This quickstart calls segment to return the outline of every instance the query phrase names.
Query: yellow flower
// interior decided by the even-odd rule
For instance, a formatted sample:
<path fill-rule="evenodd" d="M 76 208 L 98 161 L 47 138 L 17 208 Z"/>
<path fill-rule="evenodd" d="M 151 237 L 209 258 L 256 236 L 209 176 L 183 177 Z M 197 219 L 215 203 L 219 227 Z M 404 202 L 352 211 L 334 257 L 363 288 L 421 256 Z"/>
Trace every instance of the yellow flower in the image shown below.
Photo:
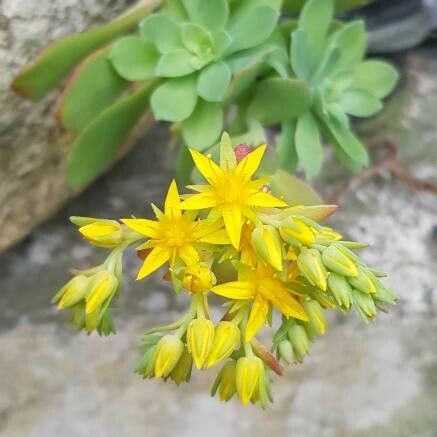
<path fill-rule="evenodd" d="M 245 406 L 252 400 L 257 400 L 261 379 L 261 374 L 264 370 L 263 364 L 260 358 L 253 356 L 251 357 L 243 357 L 238 359 L 236 366 L 236 386 L 238 395 Z"/>
<path fill-rule="evenodd" d="M 252 181 L 252 177 L 258 168 L 265 151 L 267 145 L 262 145 L 250 153 L 235 166 L 229 165 L 224 168 L 220 167 L 208 157 L 194 150 L 190 150 L 194 163 L 209 185 L 194 185 L 188 187 L 198 192 L 182 202 L 181 207 L 186 210 L 198 210 L 212 208 L 212 216 L 223 216 L 225 227 L 233 246 L 238 250 L 240 243 L 241 230 L 243 225 L 243 216 L 253 221 L 254 217 L 253 208 L 262 207 L 284 207 L 288 204 L 261 189 L 268 179 L 263 178 Z"/>
<path fill-rule="evenodd" d="M 121 226 L 116 220 L 96 219 L 98 220 L 80 227 L 79 230 L 83 237 L 96 246 L 111 248 L 120 244 L 123 240 L 123 234 Z"/>
<path fill-rule="evenodd" d="M 208 291 L 216 284 L 216 278 L 214 274 L 211 270 L 204 266 L 199 263 L 197 263 L 189 266 L 184 269 L 182 279 L 182 284 L 186 290 L 190 291 L 193 293 L 200 293 Z"/>
<path fill-rule="evenodd" d="M 199 318 L 191 321 L 188 327 L 187 334 L 186 333 L 188 349 L 192 356 L 195 366 L 199 369 L 202 367 L 211 350 L 214 337 L 214 326 L 211 320 Z"/>
<path fill-rule="evenodd" d="M 240 344 L 240 330 L 236 324 L 228 321 L 222 321 L 215 327 L 214 336 L 214 340 L 209 354 L 205 364 L 206 368 L 212 367 L 217 363 L 229 357 Z"/>
<path fill-rule="evenodd" d="M 147 242 L 137 249 L 152 249 L 145 259 L 143 265 L 139 271 L 137 279 L 141 279 L 147 276 L 169 261 L 171 266 L 178 257 L 187 265 L 199 262 L 200 258 L 197 249 L 198 243 L 219 244 L 228 244 L 229 240 L 224 230 L 222 221 L 196 220 L 196 214 L 190 211 L 182 213 L 180 207 L 181 203 L 176 183 L 173 179 L 168 191 L 163 212 L 152 204 L 157 220 L 141 219 L 125 219 L 121 221 L 134 231 L 149 238 Z"/>
<path fill-rule="evenodd" d="M 278 231 L 272 225 L 262 225 L 255 228 L 252 234 L 252 244 L 256 252 L 263 261 L 269 264 L 277 270 L 282 272 L 283 266 L 283 252 L 282 243 Z"/>
<path fill-rule="evenodd" d="M 241 266 L 239 268 L 239 280 L 218 285 L 212 288 L 211 291 L 219 295 L 235 300 L 254 299 L 246 329 L 245 337 L 245 341 L 249 342 L 266 321 L 270 305 L 273 304 L 280 312 L 286 316 L 296 318 L 305 321 L 309 320 L 303 308 L 293 295 L 293 291 L 288 288 L 286 284 L 279 280 L 276 276 L 274 269 L 269 266 L 258 264 L 255 270 Z"/>
<path fill-rule="evenodd" d="M 83 275 L 79 275 L 74 277 L 63 286 L 56 294 L 52 299 L 52 303 L 57 303 L 58 309 L 63 309 L 72 307 L 84 299 L 88 291 L 89 286 L 90 282 L 89 278 Z"/>
<path fill-rule="evenodd" d="M 177 337 L 173 335 L 166 335 L 161 338 L 157 344 L 154 369 L 155 369 L 155 377 L 159 378 L 163 377 L 167 377 L 173 370 L 177 364 L 179 360 L 183 354 L 184 350 L 184 345 L 182 341 Z"/>

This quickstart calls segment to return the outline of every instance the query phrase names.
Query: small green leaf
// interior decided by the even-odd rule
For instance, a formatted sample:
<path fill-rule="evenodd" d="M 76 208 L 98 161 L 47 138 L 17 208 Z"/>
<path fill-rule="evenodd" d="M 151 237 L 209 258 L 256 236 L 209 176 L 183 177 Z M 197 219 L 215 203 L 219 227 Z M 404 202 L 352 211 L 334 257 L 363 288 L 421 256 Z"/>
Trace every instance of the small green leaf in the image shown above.
<path fill-rule="evenodd" d="M 333 18 L 333 0 L 308 0 L 301 12 L 299 19 L 299 28 L 305 31 L 309 53 L 308 54 L 311 58 L 311 65 L 314 66 L 320 61 L 326 38 L 327 33 Z"/>
<path fill-rule="evenodd" d="M 212 145 L 218 139 L 223 127 L 223 110 L 220 104 L 200 100 L 197 105 L 196 108 L 189 118 L 182 123 L 182 131 L 184 139 L 189 147 L 199 150 L 204 150 Z"/>
<path fill-rule="evenodd" d="M 198 24 L 190 23 L 186 23 L 181 26 L 182 34 L 182 38 L 184 46 L 190 51 L 195 54 L 204 59 L 211 58 L 213 54 L 213 50 L 214 42 L 211 34 Z"/>
<path fill-rule="evenodd" d="M 69 184 L 73 187 L 80 187 L 90 182 L 109 166 L 116 156 L 121 145 L 148 108 L 148 103 L 152 86 L 148 84 L 124 99 L 116 103 L 104 111 L 85 128 L 74 141 L 68 163 L 67 173 Z"/>
<path fill-rule="evenodd" d="M 364 22 L 360 20 L 349 23 L 340 28 L 332 37 L 331 46 L 337 47 L 341 50 L 341 55 L 337 65 L 337 71 L 350 68 L 361 62 L 365 54 L 367 41 L 367 37 Z"/>
<path fill-rule="evenodd" d="M 223 55 L 230 45 L 232 41 L 231 38 L 227 32 L 223 31 L 212 32 L 214 54 L 216 58 L 221 57 L 221 55 Z"/>
<path fill-rule="evenodd" d="M 222 101 L 225 95 L 231 79 L 231 72 L 228 66 L 222 61 L 218 61 L 218 62 L 211 64 L 202 70 L 199 76 L 199 80 L 197 87 L 198 94 L 205 100 L 213 102 L 217 102 Z"/>
<path fill-rule="evenodd" d="M 197 99 L 197 92 L 196 88 L 197 82 L 197 75 L 191 75 L 189 76 L 167 80 L 155 90 L 151 97 L 151 105 L 156 119 L 160 120 L 177 122 L 187 119 L 192 113 L 196 105 Z"/>
<path fill-rule="evenodd" d="M 273 78 L 267 79 L 258 83 L 254 97 L 249 106 L 249 114 L 264 124 L 268 125 L 286 121 L 299 116 L 307 111 L 311 104 L 311 94 L 305 82 L 300 80 L 294 79 Z"/>
<path fill-rule="evenodd" d="M 344 111 L 349 114 L 358 117 L 367 117 L 371 116 L 375 114 L 381 110 L 383 106 L 380 100 L 365 91 L 356 88 L 352 88 L 345 91 L 340 97 L 338 102 Z"/>
<path fill-rule="evenodd" d="M 12 89 L 20 95 L 31 100 L 36 101 L 42 98 L 57 87 L 65 76 L 74 68 L 76 64 L 93 51 L 120 35 L 132 29 L 144 16 L 148 15 L 157 4 L 157 0 L 149 0 L 146 5 L 125 16 L 106 25 L 81 33 L 70 35 L 60 39 L 47 46 L 33 62 L 22 69 L 11 85 Z"/>
<path fill-rule="evenodd" d="M 108 56 L 117 72 L 124 78 L 131 81 L 146 80 L 154 77 L 154 72 L 158 58 L 158 54 L 155 49 L 152 43 L 144 43 L 139 37 L 133 36 L 128 36 L 120 39 L 116 42 Z"/>
<path fill-rule="evenodd" d="M 227 132 L 223 132 L 220 141 L 219 145 L 220 153 L 220 166 L 221 168 L 230 170 L 236 167 L 237 163 L 236 157 L 233 145 L 230 137 Z"/>
<path fill-rule="evenodd" d="M 163 13 L 157 13 L 148 17 L 140 23 L 140 35 L 144 42 L 153 42 L 157 49 L 161 53 L 165 53 L 182 47 L 181 31 L 179 25 Z"/>
<path fill-rule="evenodd" d="M 284 201 L 291 205 L 319 205 L 324 203 L 321 197 L 309 184 L 286 172 L 284 170 L 278 169 L 271 179 L 270 184 L 273 194 L 279 197 L 283 197 Z"/>
<path fill-rule="evenodd" d="M 309 80 L 312 71 L 311 64 L 311 60 L 306 33 L 300 29 L 293 32 L 291 36 L 290 56 L 292 68 L 298 77 L 304 79 Z"/>
<path fill-rule="evenodd" d="M 228 31 L 232 39 L 232 43 L 229 49 L 230 52 L 234 52 L 253 47 L 261 43 L 270 36 L 276 25 L 279 15 L 277 11 L 270 7 L 266 6 L 260 6 L 248 10 L 248 12 L 240 16 L 230 24 Z"/>
<path fill-rule="evenodd" d="M 307 178 L 311 178 L 318 174 L 321 168 L 323 160 L 323 152 L 320 134 L 316 121 L 309 111 L 299 117 L 297 121 L 295 139 L 296 149 L 298 157 L 305 171 Z"/>
<path fill-rule="evenodd" d="M 197 4 L 194 10 L 194 21 L 199 22 L 203 26 L 208 29 L 215 30 L 223 29 L 227 22 L 229 14 L 229 8 L 227 0 L 207 0 L 209 1 L 201 0 L 191 0 Z"/>
<path fill-rule="evenodd" d="M 177 77 L 184 76 L 191 73 L 195 71 L 195 69 L 192 64 L 193 55 L 185 49 L 176 49 L 176 50 L 168 52 L 161 56 L 156 67 L 155 74 L 159 77 Z"/>
<path fill-rule="evenodd" d="M 64 127 L 71 130 L 81 130 L 87 125 L 101 112 L 113 103 L 125 88 L 128 83 L 117 74 L 107 58 L 108 49 L 103 49 L 89 56 L 76 70 L 67 84 L 59 100 L 58 109 L 58 118 Z M 98 82 L 95 78 L 99 78 Z"/>
<path fill-rule="evenodd" d="M 290 172 L 294 172 L 296 168 L 298 160 L 295 144 L 295 131 L 296 127 L 294 122 L 290 121 L 282 124 L 281 133 L 277 141 L 276 148 L 279 160 L 279 166 L 284 170 Z"/>
<path fill-rule="evenodd" d="M 181 145 L 178 149 L 175 166 L 176 178 L 178 185 L 185 186 L 191 183 L 191 176 L 194 166 L 193 160 L 190 153 L 188 149 L 185 145 Z"/>
<path fill-rule="evenodd" d="M 399 75 L 395 68 L 391 65 L 385 62 L 377 60 L 369 60 L 361 63 L 354 68 L 354 85 L 356 88 L 360 88 L 380 99 L 385 97 L 390 94 L 398 81 Z"/>

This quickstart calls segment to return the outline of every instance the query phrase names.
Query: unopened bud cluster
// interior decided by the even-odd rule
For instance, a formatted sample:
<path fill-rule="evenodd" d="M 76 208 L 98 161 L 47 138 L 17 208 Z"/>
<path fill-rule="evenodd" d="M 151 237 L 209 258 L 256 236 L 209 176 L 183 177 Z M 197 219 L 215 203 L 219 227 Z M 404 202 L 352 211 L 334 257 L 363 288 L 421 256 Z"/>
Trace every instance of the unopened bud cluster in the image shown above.
<path fill-rule="evenodd" d="M 80 271 L 55 295 L 53 302 L 62 310 L 69 310 L 73 324 L 79 329 L 106 335 L 115 331 L 110 309 L 120 290 L 123 251 L 134 244 L 142 262 L 137 279 L 145 278 L 164 266 L 164 279 L 170 282 L 175 293 L 187 292 L 190 298 L 189 310 L 176 322 L 146 331 L 141 344 L 142 356 L 136 370 L 144 378 L 155 378 L 174 381 L 177 385 L 190 380 L 193 368 L 200 370 L 215 368 L 218 372 L 210 392 L 226 402 L 235 395 L 244 404 L 255 403 L 264 408 L 272 400 L 271 385 L 272 372 L 282 374 L 282 364 L 300 363 L 309 352 L 311 342 L 326 332 L 326 310 L 347 311 L 353 307 L 366 322 L 374 320 L 378 311 L 395 302 L 395 296 L 381 281 L 382 273 L 367 266 L 356 253 L 366 245 L 345 240 L 338 232 L 319 223 L 336 209 L 331 205 L 308 206 L 287 204 L 278 193 L 266 188 L 269 179 L 253 177 L 261 162 L 266 145 L 251 149 L 246 145 L 237 146 L 235 152 L 228 135 L 224 133 L 220 145 L 220 162 L 216 163 L 209 157 L 191 149 L 193 161 L 207 183 L 189 186 L 196 194 L 180 196 L 175 180 L 171 183 L 162 210 L 152 204 L 156 219 L 128 218 L 119 221 L 76 217 L 72 218 L 82 236 L 92 244 L 111 251 L 102 265 Z M 258 333 L 279 315 L 280 323 L 270 348 L 259 341 Z M 212 320 L 208 299 L 211 293 L 224 298 L 224 309 L 221 318 Z"/>

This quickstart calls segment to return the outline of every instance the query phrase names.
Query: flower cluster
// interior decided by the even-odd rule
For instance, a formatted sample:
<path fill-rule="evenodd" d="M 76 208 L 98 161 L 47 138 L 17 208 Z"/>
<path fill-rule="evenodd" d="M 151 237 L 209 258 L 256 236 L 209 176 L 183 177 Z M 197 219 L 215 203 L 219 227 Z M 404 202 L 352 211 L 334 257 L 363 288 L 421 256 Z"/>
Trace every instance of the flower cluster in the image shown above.
<path fill-rule="evenodd" d="M 124 249 L 134 244 L 143 263 L 138 274 L 138 279 L 143 279 L 164 265 L 166 270 L 164 278 L 170 281 L 176 294 L 185 290 L 190 296 L 190 305 L 186 315 L 176 322 L 146 331 L 142 344 L 143 355 L 136 370 L 142 377 L 170 379 L 179 384 L 190 380 L 192 368 L 207 369 L 221 365 L 211 392 L 225 402 L 237 394 L 243 404 L 258 403 L 264 408 L 272 399 L 270 387 L 271 371 L 282 374 L 282 363 L 289 364 L 300 362 L 309 351 L 309 343 L 326 331 L 325 309 L 347 310 L 353 307 L 365 321 L 374 320 L 377 310 L 395 302 L 395 296 L 381 281 L 382 273 L 368 267 L 355 252 L 366 245 L 343 240 L 341 234 L 318 223 L 335 210 L 335 206 L 325 205 L 315 206 L 289 205 L 280 197 L 271 192 L 268 177 L 254 178 L 267 146 L 262 145 L 252 150 L 243 144 L 234 149 L 227 134 L 223 134 L 220 146 L 220 164 L 192 149 L 192 159 L 206 183 L 188 186 L 194 194 L 180 195 L 175 181 L 171 182 L 163 208 L 152 205 L 156 219 L 128 218 L 119 221 L 73 217 L 73 221 L 84 238 L 94 245 L 112 250 L 104 264 L 88 270 L 80 271 L 58 292 L 53 300 L 60 309 L 70 309 L 76 328 L 107 335 L 114 330 L 110 313 L 111 303 L 117 298 L 121 276 L 121 257 Z M 217 323 L 211 320 L 208 302 L 210 293 L 225 298 L 223 315 Z M 257 337 L 265 325 L 276 327 L 270 351 Z M 274 321 L 273 314 L 280 314 L 279 324 Z"/>

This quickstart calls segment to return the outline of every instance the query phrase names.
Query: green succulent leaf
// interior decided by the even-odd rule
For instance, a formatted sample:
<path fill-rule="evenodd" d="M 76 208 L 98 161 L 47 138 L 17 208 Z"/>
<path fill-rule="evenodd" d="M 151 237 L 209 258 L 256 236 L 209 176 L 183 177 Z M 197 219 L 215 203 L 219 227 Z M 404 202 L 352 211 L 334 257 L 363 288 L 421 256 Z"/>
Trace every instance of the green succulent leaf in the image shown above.
<path fill-rule="evenodd" d="M 218 61 L 218 62 L 211 64 L 202 70 L 199 76 L 199 80 L 197 85 L 197 89 L 199 96 L 208 101 L 213 102 L 218 102 L 222 101 L 225 95 L 231 79 L 231 71 L 227 64 L 222 61 Z"/>
<path fill-rule="evenodd" d="M 214 44 L 211 34 L 207 31 L 201 26 L 197 24 L 191 23 L 186 23 L 181 26 L 183 45 L 190 51 L 203 58 L 208 58 L 212 57 L 213 53 L 212 52 Z"/>
<path fill-rule="evenodd" d="M 292 68 L 298 77 L 304 79 L 309 80 L 311 75 L 312 70 L 311 65 L 311 60 L 306 33 L 301 29 L 300 29 L 293 32 L 291 36 L 290 56 Z"/>
<path fill-rule="evenodd" d="M 297 164 L 298 160 L 295 143 L 295 137 L 296 123 L 292 121 L 282 124 L 281 133 L 277 141 L 276 147 L 279 161 L 279 165 L 282 169 L 287 171 L 291 173 L 295 171 Z"/>
<path fill-rule="evenodd" d="M 228 31 L 232 39 L 232 43 L 229 49 L 230 52 L 234 52 L 253 47 L 261 43 L 270 36 L 274 29 L 278 20 L 279 14 L 275 9 L 267 6 L 260 6 L 248 10 L 246 14 L 240 14 L 237 19 L 233 20 L 228 27 Z"/>
<path fill-rule="evenodd" d="M 321 168 L 323 160 L 323 152 L 321 138 L 318 126 L 316 121 L 312 114 L 309 111 L 299 117 L 297 121 L 295 139 L 295 144 L 297 155 L 305 171 L 307 178 L 311 178 L 318 174 Z"/>
<path fill-rule="evenodd" d="M 225 31 L 218 31 L 212 33 L 213 42 L 214 54 L 216 58 L 217 58 L 224 54 L 228 48 L 231 44 L 232 41 L 230 35 Z"/>
<path fill-rule="evenodd" d="M 299 116 L 307 111 L 311 104 L 311 94 L 305 82 L 297 79 L 271 78 L 258 83 L 254 97 L 249 107 L 249 114 L 264 124 L 268 125 L 283 122 Z"/>
<path fill-rule="evenodd" d="M 148 84 L 132 94 L 103 111 L 82 131 L 73 143 L 67 166 L 68 183 L 73 187 L 80 187 L 90 182 L 109 166 L 116 156 L 121 145 L 147 110 L 149 98 L 152 87 Z"/>
<path fill-rule="evenodd" d="M 159 77 L 178 77 L 187 75 L 195 71 L 192 60 L 193 60 L 193 55 L 188 51 L 184 49 L 176 49 L 176 50 L 168 52 L 162 55 L 158 62 L 155 70 L 155 74 Z"/>
<path fill-rule="evenodd" d="M 128 83 L 118 75 L 107 58 L 108 49 L 103 49 L 89 56 L 83 63 L 79 65 L 66 86 L 59 100 L 58 107 L 58 118 L 61 124 L 66 128 L 75 131 L 81 130 L 87 125 L 100 113 L 117 99 L 126 87 Z"/>
<path fill-rule="evenodd" d="M 367 41 L 367 37 L 364 22 L 360 20 L 359 21 L 355 21 L 345 25 L 341 28 L 332 36 L 331 45 L 333 47 L 338 47 L 341 52 L 341 56 L 337 64 L 337 70 L 346 69 L 350 68 L 361 62 L 365 54 Z"/>
<path fill-rule="evenodd" d="M 154 72 L 158 59 L 158 55 L 152 43 L 144 43 L 139 37 L 133 36 L 128 36 L 120 39 L 114 44 L 111 51 L 108 56 L 116 71 L 124 78 L 131 81 L 146 80 L 154 77 Z"/>
<path fill-rule="evenodd" d="M 175 165 L 176 179 L 179 185 L 185 186 L 191 183 L 191 175 L 193 171 L 194 165 L 192 157 L 188 149 L 185 145 L 181 145 L 178 150 Z"/>
<path fill-rule="evenodd" d="M 364 90 L 353 88 L 349 89 L 342 94 L 338 102 L 344 111 L 349 114 L 358 117 L 368 117 L 374 115 L 382 109 L 382 104 L 380 100 Z"/>
<path fill-rule="evenodd" d="M 163 13 L 156 13 L 143 20 L 140 25 L 140 35 L 144 42 L 153 42 L 157 49 L 161 53 L 165 53 L 182 47 L 181 29 L 178 24 Z"/>
<path fill-rule="evenodd" d="M 223 128 L 223 111 L 222 106 L 218 103 L 208 102 L 200 100 L 191 116 L 182 123 L 182 131 L 184 139 L 189 146 L 190 147 L 199 150 L 204 150 L 212 145 L 218 138 Z"/>
<path fill-rule="evenodd" d="M 36 101 L 42 98 L 57 87 L 67 74 L 84 58 L 93 51 L 109 42 L 116 37 L 132 29 L 144 16 L 148 15 L 157 4 L 157 0 L 149 0 L 146 5 L 121 18 L 103 26 L 92 29 L 88 31 L 67 36 L 58 40 L 47 46 L 33 62 L 22 70 L 14 80 L 11 86 L 14 91 L 20 95 L 31 100 Z"/>
<path fill-rule="evenodd" d="M 320 61 L 324 46 L 327 33 L 332 21 L 334 8 L 332 0 L 308 0 L 300 13 L 298 27 L 304 31 L 306 35 L 308 48 L 312 66 L 316 65 Z"/>
<path fill-rule="evenodd" d="M 199 23 L 207 29 L 216 30 L 223 29 L 228 21 L 229 11 L 228 1 L 224 0 L 191 0 L 194 5 L 192 9 L 193 20 Z"/>
<path fill-rule="evenodd" d="M 151 105 L 156 119 L 160 120 L 176 122 L 185 120 L 192 114 L 197 102 L 197 75 L 191 75 L 183 77 L 171 79 L 167 80 L 155 90 L 151 97 Z"/>
<path fill-rule="evenodd" d="M 399 75 L 395 68 L 391 65 L 385 62 L 377 60 L 369 60 L 361 63 L 354 68 L 354 85 L 356 88 L 360 88 L 378 98 L 381 99 L 390 94 L 398 81 Z"/>

